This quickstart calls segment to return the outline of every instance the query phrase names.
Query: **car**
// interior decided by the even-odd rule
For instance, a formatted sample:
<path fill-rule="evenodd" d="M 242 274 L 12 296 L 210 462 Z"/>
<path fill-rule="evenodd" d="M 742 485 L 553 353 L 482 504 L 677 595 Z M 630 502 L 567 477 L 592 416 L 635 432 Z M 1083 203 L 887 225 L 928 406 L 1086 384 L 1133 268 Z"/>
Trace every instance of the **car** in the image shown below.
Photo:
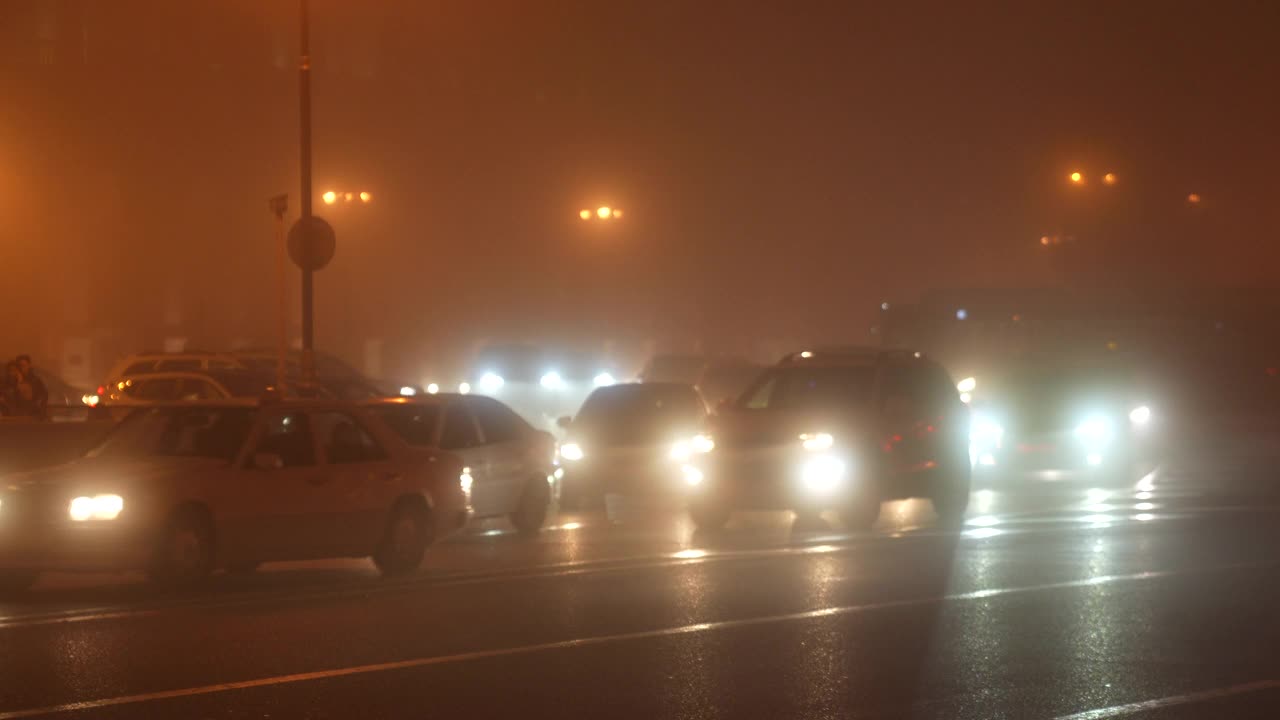
<path fill-rule="evenodd" d="M 625 495 L 680 495 L 681 466 L 695 454 L 709 451 L 711 441 L 706 434 L 708 413 L 702 398 L 691 385 L 674 383 L 629 383 L 600 388 L 592 392 L 575 417 L 559 420 L 567 433 L 559 451 L 561 464 L 564 469 L 561 492 L 562 505 L 572 508 L 584 507 L 608 494 Z"/>
<path fill-rule="evenodd" d="M 708 360 L 704 355 L 690 354 L 658 354 L 651 357 L 645 364 L 637 378 L 642 382 L 676 383 L 694 385 L 698 382 L 708 365 Z"/>
<path fill-rule="evenodd" d="M 157 582 L 186 585 L 203 579 L 215 570 L 250 571 L 261 562 L 339 557 L 370 557 L 385 575 L 407 574 L 418 566 L 428 545 L 465 524 L 467 512 L 461 459 L 448 453 L 415 451 L 375 416 L 350 403 L 297 401 L 252 405 L 206 402 L 144 408 L 117 425 L 93 451 L 69 464 L 9 476 L 0 491 L 0 587 L 12 593 L 30 586 L 42 571 L 118 571 L 143 569 Z"/>
<path fill-rule="evenodd" d="M 554 429 L 555 419 L 578 408 L 589 393 L 595 388 L 615 384 L 617 375 L 604 360 L 589 353 L 567 350 L 548 350 L 534 345 L 490 345 L 481 351 L 473 362 L 469 380 L 460 385 L 459 392 L 480 394 L 498 398 L 535 425 L 548 430 Z"/>
<path fill-rule="evenodd" d="M 862 529 L 874 524 L 884 500 L 917 497 L 929 498 L 943 521 L 955 522 L 964 516 L 970 494 L 969 412 L 945 369 L 919 352 L 870 348 L 834 348 L 794 353 L 766 371 L 733 403 L 722 408 L 713 419 L 710 451 L 692 456 L 682 469 L 691 517 L 700 530 L 723 528 L 734 510 L 794 510 L 799 518 L 813 517 L 826 510 L 839 510 L 849 528 Z"/>
<path fill-rule="evenodd" d="M 761 366 L 744 359 L 730 358 L 710 361 L 703 370 L 695 385 L 706 402 L 714 407 L 724 402 L 730 402 L 744 391 L 760 374 L 765 369 Z"/>
<path fill-rule="evenodd" d="M 363 403 L 366 410 L 378 417 L 412 447 L 451 453 L 460 457 L 465 467 L 473 518 L 507 517 L 521 534 L 536 534 L 544 524 L 553 495 L 555 440 L 549 433 L 535 429 L 510 408 L 498 401 L 484 396 L 445 393 L 414 398 L 390 398 Z"/>
<path fill-rule="evenodd" d="M 179 402 L 196 402 L 214 399 L 240 399 L 256 403 L 274 384 L 273 378 L 255 372 L 242 370 L 211 370 L 200 372 L 161 372 L 123 377 L 110 388 L 103 388 L 90 408 L 90 418 L 95 419 L 121 419 L 138 407 Z"/>
<path fill-rule="evenodd" d="M 1039 357 L 988 369 L 974 377 L 961 379 L 960 388 L 970 397 L 973 413 L 970 453 L 977 474 L 984 479 L 1008 478 L 1047 471 L 1074 476 L 1126 480 L 1137 471 L 1137 465 L 1152 459 L 1159 421 L 1153 408 L 1155 394 L 1139 380 L 1132 368 L 1113 362 L 1058 362 L 1052 357 Z"/>
<path fill-rule="evenodd" d="M 160 372 L 194 372 L 212 370 L 251 369 L 232 354 L 206 351 L 175 352 L 149 351 L 130 355 L 123 358 L 113 365 L 102 384 L 104 390 L 117 383 L 124 378 Z"/>

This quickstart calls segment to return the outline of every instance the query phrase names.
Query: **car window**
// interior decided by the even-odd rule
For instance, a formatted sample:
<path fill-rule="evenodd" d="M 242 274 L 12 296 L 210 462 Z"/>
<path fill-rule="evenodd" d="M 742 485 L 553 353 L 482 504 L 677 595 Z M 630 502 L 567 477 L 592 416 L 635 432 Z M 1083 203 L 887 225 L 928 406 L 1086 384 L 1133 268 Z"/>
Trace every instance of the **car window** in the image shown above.
<path fill-rule="evenodd" d="M 408 404 L 380 405 L 372 410 L 377 415 L 408 444 L 420 447 L 429 447 L 435 445 L 437 429 L 440 421 L 441 409 L 439 405 Z"/>
<path fill-rule="evenodd" d="M 155 379 L 135 381 L 132 386 L 126 389 L 126 393 L 135 398 L 146 401 L 170 401 L 178 398 L 179 380 L 172 378 L 159 378 Z"/>
<path fill-rule="evenodd" d="M 744 395 L 743 404 L 747 409 L 792 410 L 803 410 L 864 405 L 870 401 L 875 373 L 874 365 L 842 367 L 786 367 L 772 370 Z"/>
<path fill-rule="evenodd" d="M 223 395 L 208 381 L 194 378 L 190 378 L 181 381 L 181 389 L 178 395 L 180 399 L 189 401 L 220 398 Z"/>
<path fill-rule="evenodd" d="M 123 375 L 128 376 L 153 372 L 155 371 L 155 362 L 149 360 L 136 362 L 130 365 L 123 371 Z"/>
<path fill-rule="evenodd" d="M 485 443 L 490 444 L 514 442 L 520 439 L 526 428 L 524 421 L 506 406 L 499 402 L 488 398 L 476 397 L 469 400 L 482 434 Z"/>
<path fill-rule="evenodd" d="M 770 377 L 750 390 L 744 399 L 743 406 L 748 409 L 763 409 L 769 407 L 769 402 L 776 384 L 776 378 Z"/>
<path fill-rule="evenodd" d="M 156 368 L 161 371 L 168 372 L 182 372 L 197 371 L 202 369 L 200 359 L 183 358 L 181 359 L 165 359 L 160 361 L 156 364 Z"/>
<path fill-rule="evenodd" d="M 387 456 L 385 450 L 374 439 L 361 422 L 349 414 L 335 411 L 313 413 L 311 419 L 313 432 L 321 441 L 327 461 L 333 464 L 346 464 L 384 460 Z"/>
<path fill-rule="evenodd" d="M 205 457 L 233 461 L 246 441 L 257 411 L 250 408 L 201 408 L 158 407 L 139 410 L 118 424 L 100 445 L 88 454 L 92 457 L 104 456 L 123 457 L 171 456 L 178 457 Z"/>
<path fill-rule="evenodd" d="M 446 409 L 441 445 L 443 449 L 452 450 L 470 448 L 479 444 L 478 433 L 473 419 L 469 411 L 460 404 L 452 404 Z"/>
<path fill-rule="evenodd" d="M 255 453 L 270 453 L 280 456 L 284 467 L 303 467 L 316 465 L 315 448 L 308 416 L 304 413 L 298 412 L 274 416 L 269 419 L 265 432 L 255 449 Z"/>

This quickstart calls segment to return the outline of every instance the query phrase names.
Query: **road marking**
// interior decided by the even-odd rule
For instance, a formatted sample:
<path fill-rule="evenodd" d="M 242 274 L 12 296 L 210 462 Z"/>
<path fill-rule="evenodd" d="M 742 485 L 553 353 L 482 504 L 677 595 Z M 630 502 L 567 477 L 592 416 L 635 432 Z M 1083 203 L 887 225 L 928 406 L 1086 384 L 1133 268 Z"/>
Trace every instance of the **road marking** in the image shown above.
<path fill-rule="evenodd" d="M 1182 695 L 1136 702 L 1060 716 L 1054 720 L 1100 720 L 1130 715 L 1163 708 L 1203 702 L 1260 691 L 1280 688 L 1280 680 L 1274 679 L 1241 684 Z"/>
<path fill-rule="evenodd" d="M 951 601 L 978 601 L 998 597 L 1063 589 L 1133 582 L 1180 575 L 1268 567 L 1274 567 L 1276 563 L 1247 563 L 1196 569 L 1152 571 L 1122 575 L 1105 575 L 1077 580 L 1018 587 L 992 589 L 949 595 L 846 606 L 837 606 L 792 613 L 700 623 L 674 627 L 573 639 L 505 648 L 493 649 L 259 678 L 255 679 L 91 700 L 42 707 L 0 712 L 0 720 L 16 720 L 47 715 L 214 694 L 249 689 L 498 658 L 648 639 L 654 639 L 755 626 L 844 616 L 884 610 L 926 606 Z M 1068 716 L 1068 720 L 1082 720 L 1093 715 Z"/>

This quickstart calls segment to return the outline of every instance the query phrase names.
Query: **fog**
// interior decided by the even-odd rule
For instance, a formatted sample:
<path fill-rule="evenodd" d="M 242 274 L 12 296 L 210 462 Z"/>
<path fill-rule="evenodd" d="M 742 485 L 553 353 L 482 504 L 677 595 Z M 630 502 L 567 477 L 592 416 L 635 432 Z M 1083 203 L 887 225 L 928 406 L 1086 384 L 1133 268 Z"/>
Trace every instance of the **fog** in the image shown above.
<path fill-rule="evenodd" d="M 1276 10 L 1262 5 L 1165 7 L 1165 2 L 1029 7 L 980 16 L 942 5 L 928 12 L 849 3 L 616 2 L 357 3 L 313 0 L 314 190 L 368 191 L 373 201 L 315 206 L 338 232 L 337 256 L 316 278 L 317 345 L 377 373 L 424 374 L 455 365 L 486 340 L 540 340 L 637 353 L 660 346 L 773 354 L 810 341 L 868 342 L 881 300 L 908 301 L 939 288 L 1274 286 L 1277 259 L 1278 187 Z M 272 343 L 276 294 L 271 196 L 288 192 L 293 222 L 298 206 L 297 26 L 295 1 L 0 0 L 0 254 L 6 351 L 28 350 L 91 378 L 120 354 L 184 341 L 189 348 Z M 578 210 L 603 205 L 625 209 L 613 223 L 579 220 Z M 297 277 L 290 272 L 290 318 L 297 318 Z M 1041 246 L 1040 237 L 1071 237 L 1062 248 Z M 1080 168 L 1087 185 L 1072 188 L 1067 175 Z"/>

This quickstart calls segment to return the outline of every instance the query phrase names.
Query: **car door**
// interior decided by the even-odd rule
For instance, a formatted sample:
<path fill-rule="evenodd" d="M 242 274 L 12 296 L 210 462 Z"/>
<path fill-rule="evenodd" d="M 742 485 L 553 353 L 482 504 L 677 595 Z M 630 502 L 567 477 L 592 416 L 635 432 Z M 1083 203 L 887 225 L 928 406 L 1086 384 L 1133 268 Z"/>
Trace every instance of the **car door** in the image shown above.
<path fill-rule="evenodd" d="M 471 503 L 475 516 L 482 517 L 498 514 L 500 505 L 500 499 L 492 486 L 487 470 L 488 460 L 488 449 L 484 446 L 474 417 L 469 408 L 457 398 L 445 404 L 440 440 L 440 448 L 458 455 L 468 470 L 468 475 L 472 478 L 471 493 Z"/>
<path fill-rule="evenodd" d="M 242 461 L 231 496 L 225 502 L 229 539 L 241 556 L 262 560 L 281 560 L 323 557 L 335 516 L 331 478 L 327 474 L 327 467 L 321 464 L 319 450 L 307 413 L 299 410 L 279 409 L 266 411 Z"/>
<path fill-rule="evenodd" d="M 469 406 L 478 423 L 485 456 L 483 487 L 481 491 L 490 510 L 489 514 L 502 514 L 515 511 L 518 507 L 529 479 L 539 473 L 530 464 L 529 436 L 531 429 L 511 410 L 496 400 L 480 396 L 471 396 L 462 402 Z"/>
<path fill-rule="evenodd" d="M 372 550 L 387 514 L 403 484 L 402 469 L 394 463 L 387 449 L 376 439 L 362 419 L 344 410 L 319 410 L 311 413 L 311 426 L 319 443 L 329 485 L 326 497 L 333 503 L 326 522 L 330 523 L 329 539 L 332 543 L 329 551 L 339 555 L 363 554 Z"/>

